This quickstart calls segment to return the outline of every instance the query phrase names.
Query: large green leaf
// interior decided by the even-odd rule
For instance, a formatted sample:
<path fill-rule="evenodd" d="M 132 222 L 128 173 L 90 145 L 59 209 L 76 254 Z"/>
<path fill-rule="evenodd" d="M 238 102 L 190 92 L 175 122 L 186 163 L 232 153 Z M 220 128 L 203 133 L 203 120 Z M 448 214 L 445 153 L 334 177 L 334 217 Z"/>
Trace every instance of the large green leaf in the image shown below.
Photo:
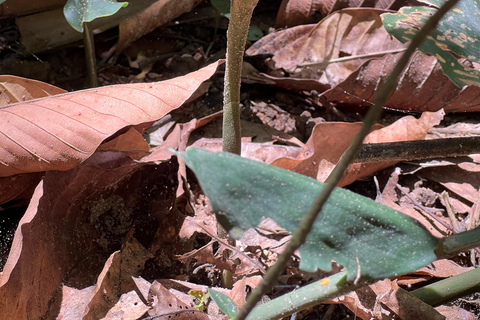
<path fill-rule="evenodd" d="M 69 24 L 76 30 L 83 33 L 83 23 L 92 21 L 98 18 L 113 15 L 121 8 L 127 6 L 128 2 L 118 2 L 115 0 L 68 0 L 64 7 L 64 15 Z"/>
<path fill-rule="evenodd" d="M 390 208 L 377 203 L 372 200 L 340 188 L 336 188 L 314 225 L 313 230 L 300 250 L 301 256 L 301 268 L 308 271 L 319 269 L 330 271 L 332 259 L 347 268 L 349 281 L 355 279 L 360 271 L 363 280 L 380 279 L 413 271 L 430 263 L 436 259 L 434 251 L 439 241 L 414 220 Z M 198 148 L 190 148 L 185 152 L 179 154 L 194 172 L 223 225 L 229 230 L 234 226 L 244 230 L 258 224 L 262 217 L 270 217 L 280 225 L 291 232 L 295 229 L 317 195 L 323 189 L 323 184 L 311 178 L 258 162 L 227 153 L 214 153 Z"/>
<path fill-rule="evenodd" d="M 460 63 L 456 56 L 463 58 L 471 62 L 480 63 L 480 0 L 462 0 L 442 18 L 436 29 L 432 33 L 419 48 L 421 51 L 435 56 L 441 65 L 444 72 L 457 86 L 462 87 L 466 85 L 475 85 L 480 86 L 480 73 L 465 63 Z M 399 40 L 403 42 L 410 41 L 430 17 L 445 0 L 424 0 L 423 2 L 433 7 L 403 7 L 396 13 L 383 14 L 382 19 L 385 29 Z"/>

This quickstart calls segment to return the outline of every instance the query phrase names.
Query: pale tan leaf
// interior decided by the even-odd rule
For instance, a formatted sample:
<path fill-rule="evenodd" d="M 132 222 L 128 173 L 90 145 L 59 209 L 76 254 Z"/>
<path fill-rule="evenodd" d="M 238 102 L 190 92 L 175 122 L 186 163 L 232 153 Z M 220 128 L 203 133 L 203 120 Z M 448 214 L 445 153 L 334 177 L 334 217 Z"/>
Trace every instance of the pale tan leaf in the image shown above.
<path fill-rule="evenodd" d="M 150 121 L 154 121 L 182 105 L 189 97 L 193 95 L 202 82 L 207 79 L 214 73 L 219 62 L 185 76 L 161 82 L 119 85 L 98 88 L 63 94 L 41 99 L 10 105 L 0 109 L 0 177 L 22 173 L 52 170 L 67 170 L 74 167 L 89 157 L 102 141 L 124 127 Z"/>

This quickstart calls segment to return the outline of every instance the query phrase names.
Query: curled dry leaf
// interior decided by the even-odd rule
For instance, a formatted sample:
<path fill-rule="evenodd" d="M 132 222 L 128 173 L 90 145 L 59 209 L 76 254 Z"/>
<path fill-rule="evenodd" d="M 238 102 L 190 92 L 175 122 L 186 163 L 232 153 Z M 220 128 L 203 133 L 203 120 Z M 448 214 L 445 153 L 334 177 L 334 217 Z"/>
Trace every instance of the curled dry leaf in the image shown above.
<path fill-rule="evenodd" d="M 0 109 L 0 168 L 0 177 L 22 173 L 52 170 L 68 170 L 78 165 L 92 154 L 102 141 L 124 127 L 150 121 L 154 121 L 182 105 L 189 97 L 193 95 L 202 82 L 211 76 L 220 62 L 216 62 L 202 69 L 182 77 L 156 83 L 145 83 L 109 86 L 59 95 L 11 105 Z"/>
<path fill-rule="evenodd" d="M 341 82 L 373 56 L 381 56 L 393 51 L 403 50 L 405 45 L 390 36 L 383 27 L 380 17 L 384 10 L 358 8 L 360 9 L 345 9 L 334 13 L 315 25 L 304 25 L 276 32 L 268 35 L 258 41 L 247 50 L 248 55 L 267 53 L 272 53 L 276 68 L 283 68 L 294 77 L 314 79 L 324 84 L 335 85 Z M 344 60 L 334 61 L 340 58 Z"/>
<path fill-rule="evenodd" d="M 342 154 L 350 144 L 353 137 L 357 134 L 361 127 L 361 123 L 344 123 L 327 122 L 317 124 L 314 129 L 302 152 L 294 159 L 284 158 L 276 160 L 271 164 L 315 178 L 320 181 L 324 181 L 328 176 Z M 387 127 L 380 129 L 377 126 L 366 138 L 364 143 L 372 143 L 417 140 L 423 139 L 431 128 L 439 123 L 443 118 L 444 112 L 441 110 L 435 113 L 425 112 L 420 119 L 416 119 L 412 116 L 408 116 L 404 117 Z M 397 162 L 385 161 L 373 163 L 354 163 L 349 166 L 340 185 L 347 185 L 361 178 L 392 165 Z"/>
<path fill-rule="evenodd" d="M 314 22 L 315 16 L 321 14 L 322 18 L 333 12 L 345 8 L 362 7 L 370 7 L 382 9 L 392 9 L 394 10 L 401 6 L 405 6 L 414 1 L 386 0 L 375 1 L 355 0 L 344 0 L 340 1 L 330 0 L 283 0 L 279 9 L 277 16 L 275 28 L 292 27 L 297 25 L 310 23 Z"/>

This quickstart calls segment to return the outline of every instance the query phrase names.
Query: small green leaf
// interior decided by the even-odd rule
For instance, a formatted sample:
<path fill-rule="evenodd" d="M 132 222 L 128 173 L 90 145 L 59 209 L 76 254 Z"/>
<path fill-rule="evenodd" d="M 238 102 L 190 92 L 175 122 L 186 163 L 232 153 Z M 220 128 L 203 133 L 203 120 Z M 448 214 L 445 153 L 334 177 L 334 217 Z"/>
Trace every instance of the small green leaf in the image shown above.
<path fill-rule="evenodd" d="M 114 0 L 68 0 L 64 7 L 64 14 L 67 21 L 74 29 L 80 32 L 83 32 L 83 23 L 92 21 L 97 18 L 113 15 L 121 8 L 127 6 L 129 2 L 117 2 Z"/>
<path fill-rule="evenodd" d="M 211 299 L 217 304 L 221 311 L 225 313 L 229 318 L 234 318 L 238 312 L 236 304 L 234 303 L 232 299 L 222 293 L 219 292 L 209 288 L 208 291 L 209 294 Z"/>
<path fill-rule="evenodd" d="M 480 0 L 462 0 L 441 19 L 437 27 L 419 48 L 423 52 L 430 54 L 436 57 L 442 67 L 444 72 L 457 86 L 462 87 L 466 85 L 475 85 L 480 86 L 480 72 L 470 67 L 460 63 L 452 53 L 471 62 L 480 63 L 480 36 L 480 24 L 478 23 L 480 14 Z M 417 32 L 436 11 L 436 9 L 427 7 L 403 7 L 397 13 L 391 14 L 383 14 L 382 19 L 385 29 L 391 34 L 404 43 L 411 40 Z M 423 2 L 437 7 L 444 4 L 445 0 L 430 0 Z"/>
<path fill-rule="evenodd" d="M 349 282 L 360 276 L 365 280 L 381 279 L 410 272 L 422 267 L 436 260 L 435 249 L 439 241 L 414 220 L 390 208 L 344 189 L 336 188 L 320 214 L 305 244 L 300 248 L 301 258 L 300 268 L 309 271 L 314 271 L 318 268 L 329 272 L 333 260 L 347 268 Z M 262 217 L 269 217 L 290 232 L 294 231 L 316 197 L 323 188 L 323 184 L 308 177 L 228 153 L 214 153 L 198 148 L 189 148 L 187 151 L 179 154 L 194 172 L 200 183 L 203 190 L 210 200 L 220 222 L 229 230 L 234 227 L 244 230 L 258 224 Z"/>

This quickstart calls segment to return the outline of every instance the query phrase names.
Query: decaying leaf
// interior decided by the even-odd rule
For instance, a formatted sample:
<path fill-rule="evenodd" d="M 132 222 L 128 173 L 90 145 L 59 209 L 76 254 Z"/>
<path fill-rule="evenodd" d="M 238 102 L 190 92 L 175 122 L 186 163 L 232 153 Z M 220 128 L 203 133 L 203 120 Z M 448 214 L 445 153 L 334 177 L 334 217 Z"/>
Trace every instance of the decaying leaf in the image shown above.
<path fill-rule="evenodd" d="M 381 9 L 390 9 L 395 10 L 399 7 L 409 5 L 410 2 L 414 2 L 416 1 L 382 0 L 378 1 L 352 0 L 344 0 L 340 1 L 330 0 L 283 0 L 280 7 L 277 15 L 275 28 L 291 27 L 302 24 L 313 23 L 315 18 L 324 17 L 334 12 L 345 8 L 364 7 L 371 7 Z"/>
<path fill-rule="evenodd" d="M 315 178 L 320 181 L 324 181 L 328 176 L 342 154 L 350 144 L 352 139 L 360 129 L 361 123 L 346 123 L 324 122 L 316 125 L 309 140 L 300 154 L 294 159 L 284 158 L 276 160 L 271 164 Z M 373 143 L 414 140 L 423 139 L 426 135 L 429 129 L 440 122 L 443 117 L 443 110 L 436 113 L 424 113 L 420 119 L 418 120 L 411 116 L 404 117 L 393 124 L 387 127 L 380 129 L 378 127 L 366 137 L 364 143 Z M 355 163 L 350 165 L 340 185 L 347 185 L 358 179 L 365 177 L 372 173 L 392 165 L 397 162 L 386 161 L 382 162 L 359 164 Z"/>
<path fill-rule="evenodd" d="M 128 232 L 133 225 L 135 238 L 149 245 L 154 239 L 155 233 L 163 221 L 169 214 L 175 198 L 177 179 L 176 171 L 178 167 L 176 161 L 165 162 L 158 166 L 137 164 L 125 157 L 124 162 L 113 168 L 104 168 L 91 164 L 84 164 L 68 172 L 48 172 L 35 191 L 29 206 L 17 229 L 11 251 L 0 280 L 0 308 L 4 314 L 15 315 L 10 318 L 54 318 L 49 312 L 55 312 L 47 307 L 51 304 L 60 303 L 56 294 L 63 284 L 72 287 L 86 287 L 95 283 L 109 255 L 120 248 Z M 143 186 L 132 193 L 132 186 Z M 151 189 L 162 190 L 152 194 Z M 137 266 L 137 261 L 131 261 Z"/>
<path fill-rule="evenodd" d="M 393 38 L 385 31 L 381 22 L 380 15 L 386 11 L 375 9 L 357 9 L 345 9 L 334 13 L 315 25 L 304 25 L 279 31 L 268 35 L 258 41 L 247 50 L 247 55 L 254 55 L 262 53 L 272 53 L 276 68 L 283 68 L 294 77 L 314 79 L 324 84 L 335 85 L 341 82 L 368 60 L 375 56 L 382 56 L 392 51 L 397 52 L 406 46 L 399 41 Z"/>

